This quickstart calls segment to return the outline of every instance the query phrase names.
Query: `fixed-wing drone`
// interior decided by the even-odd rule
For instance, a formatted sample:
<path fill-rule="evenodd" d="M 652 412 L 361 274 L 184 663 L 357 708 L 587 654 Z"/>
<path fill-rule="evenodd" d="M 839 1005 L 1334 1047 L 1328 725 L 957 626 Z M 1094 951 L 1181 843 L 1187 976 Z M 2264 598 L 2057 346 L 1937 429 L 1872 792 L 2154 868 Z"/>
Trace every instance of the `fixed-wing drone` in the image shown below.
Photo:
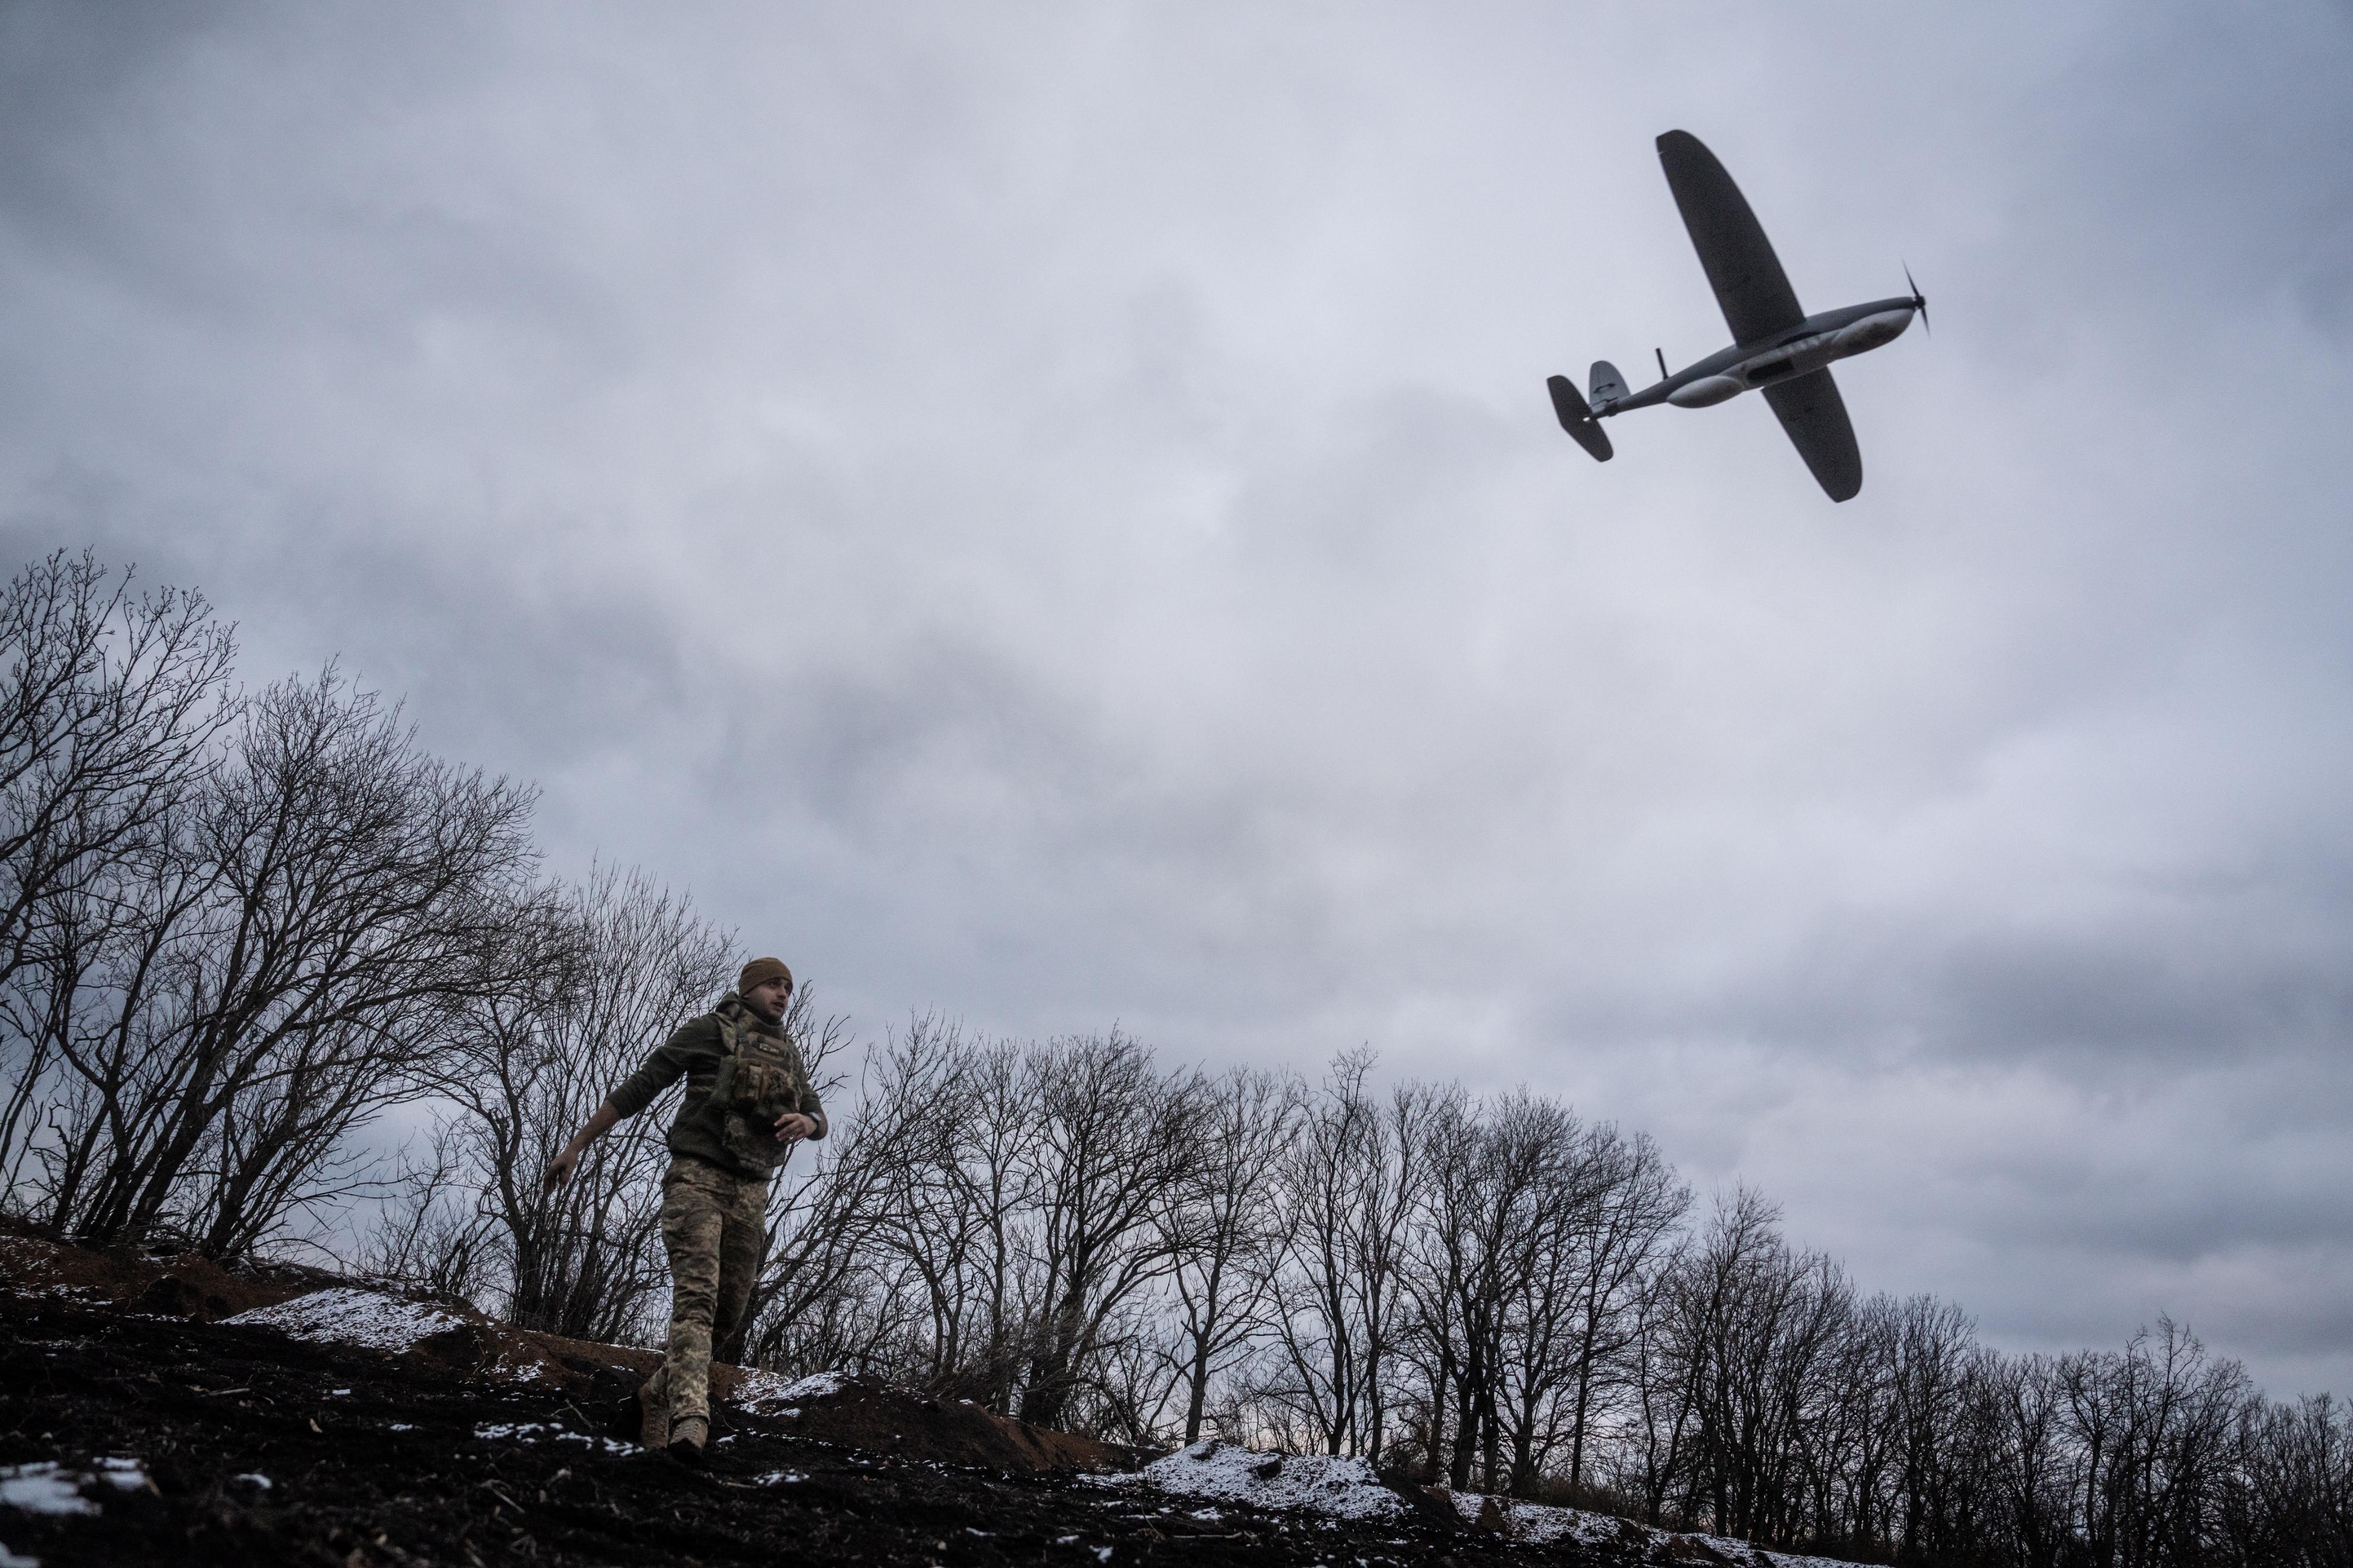
<path fill-rule="evenodd" d="M 1606 360 L 1591 365 L 1589 403 L 1567 378 L 1555 374 L 1546 383 L 1563 428 L 1598 461 L 1613 456 L 1601 419 L 1664 402 L 1689 408 L 1713 405 L 1759 388 L 1814 476 L 1833 501 L 1845 501 L 1860 492 L 1862 463 L 1851 423 L 1828 364 L 1883 345 L 1903 333 L 1916 311 L 1926 322 L 1927 303 L 1905 273 L 1912 294 L 1806 315 L 1749 205 L 1722 164 L 1698 139 L 1678 129 L 1657 137 L 1657 148 L 1674 198 L 1735 341 L 1731 346 L 1672 374 L 1659 353 L 1660 381 L 1631 395 L 1619 371 Z"/>

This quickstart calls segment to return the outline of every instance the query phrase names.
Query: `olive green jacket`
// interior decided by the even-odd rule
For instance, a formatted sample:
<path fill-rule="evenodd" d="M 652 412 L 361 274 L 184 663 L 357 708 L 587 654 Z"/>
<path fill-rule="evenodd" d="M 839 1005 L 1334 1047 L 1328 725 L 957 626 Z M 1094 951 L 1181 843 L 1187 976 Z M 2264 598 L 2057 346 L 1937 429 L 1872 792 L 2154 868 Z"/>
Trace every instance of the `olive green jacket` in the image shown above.
<path fill-rule="evenodd" d="M 817 1140 L 827 1136 L 828 1121 L 799 1049 L 778 1027 L 763 1022 L 731 991 L 714 1011 L 686 1022 L 607 1097 L 623 1120 L 640 1113 L 682 1075 L 687 1088 L 665 1141 L 673 1154 L 705 1162 L 740 1176 L 765 1178 L 784 1162 L 789 1147 L 773 1135 L 776 1118 L 796 1110 L 815 1120 Z"/>

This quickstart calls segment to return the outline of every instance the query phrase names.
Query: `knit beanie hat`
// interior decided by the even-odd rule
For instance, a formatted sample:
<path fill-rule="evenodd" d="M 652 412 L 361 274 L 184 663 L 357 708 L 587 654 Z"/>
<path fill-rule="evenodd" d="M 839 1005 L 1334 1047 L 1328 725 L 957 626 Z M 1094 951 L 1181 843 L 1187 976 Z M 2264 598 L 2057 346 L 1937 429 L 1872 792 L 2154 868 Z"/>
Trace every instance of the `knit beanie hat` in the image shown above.
<path fill-rule="evenodd" d="M 739 994 L 747 994 L 755 987 L 770 981 L 781 979 L 789 994 L 795 984 L 790 970 L 781 960 L 774 957 L 759 957 L 744 965 L 739 976 L 737 990 Z"/>

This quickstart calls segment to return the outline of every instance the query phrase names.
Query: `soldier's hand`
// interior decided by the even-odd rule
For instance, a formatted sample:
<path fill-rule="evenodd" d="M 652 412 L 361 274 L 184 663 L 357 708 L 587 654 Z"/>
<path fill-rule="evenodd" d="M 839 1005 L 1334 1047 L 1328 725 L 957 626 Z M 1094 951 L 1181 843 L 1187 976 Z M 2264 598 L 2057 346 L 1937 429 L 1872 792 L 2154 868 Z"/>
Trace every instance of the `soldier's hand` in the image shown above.
<path fill-rule="evenodd" d="M 801 1113 L 788 1112 L 778 1118 L 775 1125 L 775 1137 L 779 1142 L 797 1142 L 810 1136 L 816 1131 L 816 1123 L 813 1118 Z"/>
<path fill-rule="evenodd" d="M 581 1151 L 567 1147 L 550 1161 L 545 1174 L 545 1187 L 552 1191 L 568 1178 L 581 1158 Z"/>

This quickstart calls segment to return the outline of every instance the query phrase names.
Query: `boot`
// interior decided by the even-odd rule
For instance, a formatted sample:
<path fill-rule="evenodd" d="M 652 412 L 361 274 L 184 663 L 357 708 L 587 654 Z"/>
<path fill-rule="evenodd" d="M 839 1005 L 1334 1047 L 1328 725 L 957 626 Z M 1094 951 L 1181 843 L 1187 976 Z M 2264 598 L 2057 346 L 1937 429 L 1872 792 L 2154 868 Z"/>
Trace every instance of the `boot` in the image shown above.
<path fill-rule="evenodd" d="M 706 1418 L 699 1416 L 684 1416 L 672 1423 L 667 1451 L 672 1458 L 693 1468 L 702 1468 L 707 1462 L 705 1452 L 708 1426 Z"/>
<path fill-rule="evenodd" d="M 639 1390 L 638 1399 L 639 1410 L 638 1440 L 640 1447 L 649 1450 L 659 1451 L 666 1448 L 670 1444 L 671 1423 L 666 1387 L 662 1386 L 663 1380 L 658 1375 L 649 1378 Z"/>

